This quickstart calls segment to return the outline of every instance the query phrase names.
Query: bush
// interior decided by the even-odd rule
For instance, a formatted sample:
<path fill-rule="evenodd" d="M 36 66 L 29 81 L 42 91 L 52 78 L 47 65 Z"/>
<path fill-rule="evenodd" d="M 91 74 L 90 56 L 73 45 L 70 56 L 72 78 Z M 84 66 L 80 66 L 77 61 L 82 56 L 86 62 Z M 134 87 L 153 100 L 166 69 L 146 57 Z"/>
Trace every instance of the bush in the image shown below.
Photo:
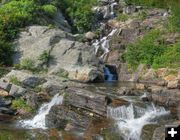
<path fill-rule="evenodd" d="M 34 70 L 35 66 L 34 65 L 34 61 L 30 59 L 29 59 L 25 58 L 27 59 L 22 59 L 20 63 L 20 68 L 23 69 L 30 70 Z"/>
<path fill-rule="evenodd" d="M 18 109 L 16 110 L 21 109 L 22 109 L 26 111 L 27 112 L 32 112 L 33 110 L 26 102 L 24 99 L 18 98 L 20 99 L 13 100 L 12 104 L 12 108 L 14 109 Z"/>
<path fill-rule="evenodd" d="M 10 78 L 10 82 L 16 85 L 21 86 L 22 84 L 17 78 L 16 76 L 11 76 Z"/>
<path fill-rule="evenodd" d="M 127 51 L 124 57 L 125 57 L 125 59 L 129 64 L 129 66 L 133 69 L 134 69 L 141 63 L 145 64 L 149 66 L 151 66 L 153 63 L 156 56 L 162 55 L 165 49 L 165 47 L 163 43 L 162 42 L 158 42 L 157 39 L 159 39 L 160 35 L 160 31 L 158 30 L 153 30 L 150 32 L 141 39 L 136 42 L 137 43 L 131 44 L 127 47 Z"/>
<path fill-rule="evenodd" d="M 129 16 L 128 18 L 128 15 L 124 14 L 119 14 L 117 18 L 118 21 L 126 22 L 124 21 L 128 20 Z"/>
<path fill-rule="evenodd" d="M 163 54 L 159 56 L 156 56 L 153 63 L 153 67 L 155 68 L 168 67 L 175 68 L 180 67 L 180 42 L 177 43 L 173 46 L 171 46 L 167 47 L 167 48 Z"/>
<path fill-rule="evenodd" d="M 53 16 L 57 11 L 57 9 L 54 5 L 48 4 L 50 5 L 44 5 L 43 4 L 42 9 L 45 13 L 46 14 L 49 16 Z"/>

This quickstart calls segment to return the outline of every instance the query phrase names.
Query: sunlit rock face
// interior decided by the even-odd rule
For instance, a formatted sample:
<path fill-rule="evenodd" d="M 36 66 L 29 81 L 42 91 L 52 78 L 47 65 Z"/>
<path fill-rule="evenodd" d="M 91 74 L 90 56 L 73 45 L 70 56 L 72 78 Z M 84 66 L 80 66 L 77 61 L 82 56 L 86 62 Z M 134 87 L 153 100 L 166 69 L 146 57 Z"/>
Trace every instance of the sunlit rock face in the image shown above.
<path fill-rule="evenodd" d="M 103 70 L 99 64 L 99 59 L 95 56 L 94 52 L 94 48 L 83 43 L 77 41 L 76 42 L 74 36 L 70 34 L 63 31 L 59 29 L 49 29 L 48 27 L 44 26 L 31 26 L 27 28 L 27 31 L 21 32 L 20 37 L 17 41 L 16 44 L 16 52 L 14 56 L 14 64 L 21 63 L 24 59 L 33 61 L 33 63 L 37 68 L 44 67 L 48 68 L 49 74 L 61 74 L 62 70 L 67 72 L 66 77 L 72 79 L 70 80 L 75 80 L 83 82 L 90 82 L 95 80 L 102 81 L 103 81 Z M 49 59 L 44 62 L 38 58 L 44 54 L 45 53 L 47 53 Z"/>

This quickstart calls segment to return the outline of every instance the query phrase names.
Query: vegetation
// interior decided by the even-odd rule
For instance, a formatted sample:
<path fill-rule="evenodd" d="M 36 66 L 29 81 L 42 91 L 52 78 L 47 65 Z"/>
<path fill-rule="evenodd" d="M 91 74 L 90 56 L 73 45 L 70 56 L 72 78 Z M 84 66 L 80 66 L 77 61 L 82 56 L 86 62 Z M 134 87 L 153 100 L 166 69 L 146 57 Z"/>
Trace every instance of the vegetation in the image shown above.
<path fill-rule="evenodd" d="M 10 82 L 16 85 L 21 86 L 22 84 L 17 78 L 17 77 L 13 75 L 13 76 L 10 77 Z"/>
<path fill-rule="evenodd" d="M 128 15 L 124 14 L 120 14 L 117 16 L 117 20 L 119 21 L 126 22 L 124 21 L 128 20 L 129 16 L 128 18 Z"/>
<path fill-rule="evenodd" d="M 19 98 L 15 100 L 13 100 L 12 104 L 12 108 L 14 109 L 18 109 L 16 110 L 21 109 L 22 109 L 26 111 L 27 112 L 32 112 L 33 110 L 26 102 L 24 99 L 20 98 Z"/>
<path fill-rule="evenodd" d="M 158 30 L 153 30 L 150 32 L 141 39 L 139 39 L 136 43 L 132 44 L 131 44 L 127 47 L 127 51 L 124 56 L 123 54 L 123 59 L 124 59 L 128 62 L 130 69 L 136 69 L 139 64 L 141 63 L 145 64 L 150 67 L 152 66 L 153 68 L 168 67 L 175 68 L 180 67 L 180 41 L 179 41 L 175 44 L 172 46 L 165 44 L 162 37 L 161 38 L 162 34 L 163 33 Z"/>
<path fill-rule="evenodd" d="M 78 31 L 82 33 L 88 31 L 92 28 L 93 22 L 93 14 L 91 9 L 93 5 L 97 5 L 98 0 L 60 0 L 62 1 L 58 3 L 60 7 L 66 16 L 67 20 L 68 18 L 71 24 L 72 24 L 73 28 L 74 31 Z"/>
<path fill-rule="evenodd" d="M 25 58 L 27 59 L 22 59 L 20 63 L 20 68 L 23 69 L 28 70 L 32 70 L 32 72 L 35 68 L 34 63 L 34 61 L 30 59 Z"/>

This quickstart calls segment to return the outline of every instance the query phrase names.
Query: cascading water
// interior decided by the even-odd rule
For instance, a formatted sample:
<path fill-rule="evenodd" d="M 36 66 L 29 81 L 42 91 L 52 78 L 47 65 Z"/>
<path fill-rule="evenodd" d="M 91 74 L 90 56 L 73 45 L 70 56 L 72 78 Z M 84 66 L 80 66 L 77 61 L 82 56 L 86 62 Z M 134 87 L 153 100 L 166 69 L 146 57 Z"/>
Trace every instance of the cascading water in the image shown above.
<path fill-rule="evenodd" d="M 116 121 L 120 132 L 121 133 L 124 140 L 140 140 L 141 131 L 144 125 L 152 123 L 155 123 L 154 120 L 159 117 L 166 115 L 167 115 L 171 112 L 165 110 L 163 107 L 155 107 L 154 104 L 150 105 L 146 108 L 137 107 L 132 104 L 128 105 L 130 106 L 122 106 L 115 108 L 108 107 L 108 111 L 107 114 L 108 116 Z"/>
<path fill-rule="evenodd" d="M 111 73 L 111 72 L 108 67 L 104 67 L 104 74 L 105 80 L 110 82 L 111 81 L 116 81 L 117 80 L 117 76 L 115 74 Z"/>
<path fill-rule="evenodd" d="M 96 55 L 100 47 L 102 48 L 103 52 L 103 54 L 99 57 L 102 58 L 109 52 L 110 43 L 109 45 L 109 38 L 113 36 L 117 30 L 118 29 L 113 29 L 108 35 L 108 36 L 102 38 L 100 41 L 96 40 L 95 41 L 92 45 L 95 49 L 95 53 Z"/>
<path fill-rule="evenodd" d="M 31 120 L 26 120 L 20 121 L 21 126 L 27 128 L 39 128 L 46 129 L 45 122 L 45 117 L 49 112 L 52 106 L 60 104 L 62 104 L 63 99 L 63 95 L 56 94 L 49 103 L 47 103 L 43 104 L 39 110 L 37 115 Z"/>

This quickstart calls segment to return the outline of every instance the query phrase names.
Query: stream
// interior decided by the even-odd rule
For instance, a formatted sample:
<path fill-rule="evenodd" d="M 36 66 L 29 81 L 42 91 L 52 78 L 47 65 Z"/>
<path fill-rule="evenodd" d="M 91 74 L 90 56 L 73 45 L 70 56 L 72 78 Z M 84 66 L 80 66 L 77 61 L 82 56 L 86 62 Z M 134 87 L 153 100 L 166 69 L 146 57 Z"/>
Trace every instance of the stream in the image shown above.
<path fill-rule="evenodd" d="M 162 107 L 156 106 L 152 103 L 147 103 L 142 101 L 140 96 L 122 96 L 122 99 L 126 99 L 129 103 L 128 105 L 113 107 L 109 106 L 107 109 L 107 117 L 115 121 L 115 126 L 116 130 L 121 136 L 125 140 L 140 140 L 141 132 L 144 125 L 149 124 L 165 124 L 166 122 L 164 118 L 165 116 L 169 116 L 170 112 L 166 110 Z M 12 139 L 15 140 L 29 140 L 34 139 L 39 140 L 50 139 L 61 139 L 64 134 L 68 137 L 67 140 L 73 138 L 72 140 L 81 140 L 83 135 L 80 131 L 73 132 L 69 132 L 59 131 L 55 129 L 45 128 L 45 117 L 48 113 L 51 107 L 56 104 L 61 104 L 63 99 L 61 95 L 56 94 L 49 103 L 46 103 L 42 105 L 36 115 L 32 119 L 26 120 L 6 122 L 0 122 L 0 140 Z M 105 82 L 107 83 L 92 84 L 91 86 L 87 86 L 86 89 L 93 91 L 98 93 L 106 91 L 111 94 L 115 89 L 125 85 L 132 86 L 133 84 L 114 82 Z"/>

